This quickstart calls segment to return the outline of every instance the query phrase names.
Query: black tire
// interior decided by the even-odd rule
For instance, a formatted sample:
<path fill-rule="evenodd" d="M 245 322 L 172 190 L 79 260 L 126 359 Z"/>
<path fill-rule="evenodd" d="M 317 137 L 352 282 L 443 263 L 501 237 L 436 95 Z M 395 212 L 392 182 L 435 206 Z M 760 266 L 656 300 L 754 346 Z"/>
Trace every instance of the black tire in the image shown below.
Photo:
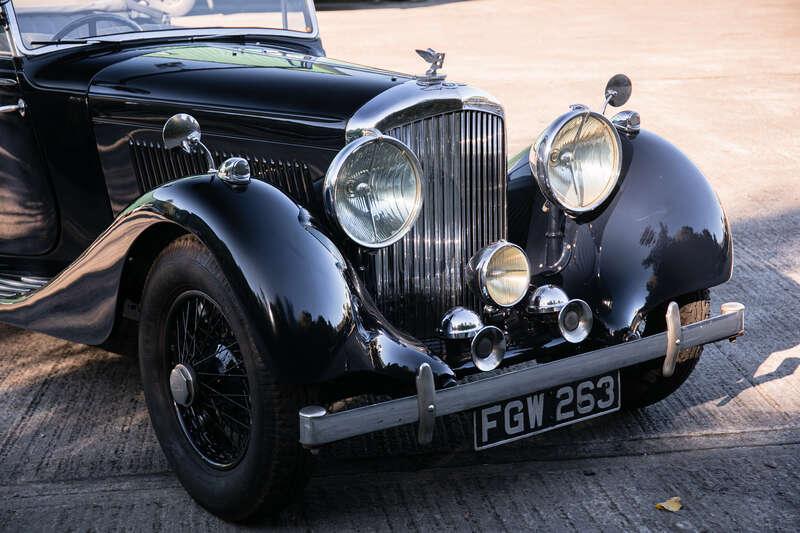
<path fill-rule="evenodd" d="M 663 357 L 640 365 L 623 369 L 621 377 L 622 381 L 622 396 L 623 406 L 628 409 L 634 409 L 657 403 L 675 392 L 688 378 L 694 369 L 703 351 L 702 345 L 679 351 L 674 374 L 669 379 L 662 376 Z M 710 298 L 708 290 L 703 290 L 679 299 L 681 324 L 686 325 L 706 319 L 710 316 Z M 666 305 L 650 313 L 647 318 L 645 336 L 665 331 L 666 327 L 665 317 Z"/>
<path fill-rule="evenodd" d="M 226 520 L 239 521 L 280 510 L 301 494 L 310 474 L 310 454 L 299 445 L 297 414 L 305 399 L 305 391 L 276 384 L 271 374 L 268 360 L 255 343 L 255 330 L 213 256 L 205 246 L 192 236 L 183 236 L 168 245 L 154 262 L 145 284 L 139 335 L 139 357 L 145 397 L 153 427 L 167 459 L 188 492 L 200 505 Z M 191 374 L 198 384 L 194 402 L 185 407 L 175 402 L 169 379 L 177 353 L 180 361 L 191 361 L 199 370 L 192 369 Z M 192 344 L 168 341 L 168 329 L 172 339 L 189 330 L 188 321 L 191 315 L 201 327 L 196 329 L 214 337 L 196 335 Z M 185 314 L 174 314 L 185 305 Z M 198 353 L 202 353 L 210 362 L 203 362 Z M 242 365 L 246 377 L 241 378 Z"/>

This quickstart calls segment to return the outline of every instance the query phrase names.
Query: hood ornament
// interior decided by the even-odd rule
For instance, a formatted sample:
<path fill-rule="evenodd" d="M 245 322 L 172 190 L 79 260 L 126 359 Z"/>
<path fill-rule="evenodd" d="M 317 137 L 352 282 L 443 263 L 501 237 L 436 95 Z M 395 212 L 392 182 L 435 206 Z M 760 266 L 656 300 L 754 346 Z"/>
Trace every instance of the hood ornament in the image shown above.
<path fill-rule="evenodd" d="M 443 68 L 443 64 L 445 59 L 445 53 L 438 52 L 431 48 L 425 50 L 417 49 L 416 51 L 418 55 L 430 65 L 424 76 L 418 76 L 417 79 L 422 82 L 427 83 L 434 83 L 442 81 L 446 79 L 446 75 L 437 73 L 439 69 Z"/>

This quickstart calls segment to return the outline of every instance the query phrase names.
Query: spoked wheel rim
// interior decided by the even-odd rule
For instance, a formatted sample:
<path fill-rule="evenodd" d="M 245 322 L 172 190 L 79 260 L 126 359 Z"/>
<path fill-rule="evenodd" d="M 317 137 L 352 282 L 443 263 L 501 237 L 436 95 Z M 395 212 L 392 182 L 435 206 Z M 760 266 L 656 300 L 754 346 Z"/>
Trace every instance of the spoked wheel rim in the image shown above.
<path fill-rule="evenodd" d="M 239 344 L 227 320 L 216 302 L 202 291 L 186 291 L 177 298 L 170 309 L 165 326 L 166 361 L 169 386 L 177 418 L 185 436 L 194 449 L 206 463 L 215 468 L 226 469 L 234 467 L 245 455 L 250 439 L 252 420 L 252 406 L 247 372 Z"/>

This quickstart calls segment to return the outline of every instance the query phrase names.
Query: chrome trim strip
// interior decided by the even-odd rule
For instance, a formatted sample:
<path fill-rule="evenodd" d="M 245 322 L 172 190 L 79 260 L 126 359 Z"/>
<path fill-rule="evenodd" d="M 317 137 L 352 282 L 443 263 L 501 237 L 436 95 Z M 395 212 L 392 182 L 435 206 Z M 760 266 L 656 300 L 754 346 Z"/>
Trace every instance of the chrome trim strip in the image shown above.
<path fill-rule="evenodd" d="M 20 281 L 24 282 L 36 287 L 36 288 L 40 288 L 49 283 L 50 279 L 46 278 L 27 276 L 20 277 Z"/>
<path fill-rule="evenodd" d="M 22 292 L 34 290 L 41 288 L 42 285 L 27 283 L 22 281 L 14 280 L 10 279 L 0 278 L 0 288 L 15 290 Z"/>
<path fill-rule="evenodd" d="M 437 391 L 435 397 L 435 413 L 437 417 L 469 410 L 604 373 L 664 356 L 667 340 L 667 332 L 570 357 L 553 362 L 530 367 Z M 314 447 L 352 437 L 420 421 L 418 397 L 411 396 L 328 415 L 322 407 L 308 406 L 299 412 L 300 432 L 300 443 L 307 447 Z M 724 304 L 722 309 L 730 312 L 682 327 L 682 348 L 688 348 L 739 336 L 744 333 L 744 307 L 740 305 Z"/>
<path fill-rule="evenodd" d="M 0 275 L 0 299 L 4 299 L 8 300 L 25 297 L 37 291 L 47 284 L 49 280 L 45 278 L 31 277 L 22 276 L 4 277 L 9 274 Z"/>
<path fill-rule="evenodd" d="M 22 297 L 38 290 L 47 284 L 49 280 L 44 278 L 28 277 L 8 277 L 0 276 L 0 298 L 10 299 Z"/>
<path fill-rule="evenodd" d="M 361 107 L 348 121 L 346 129 L 346 140 L 349 142 L 363 135 L 365 131 L 375 130 L 386 131 L 425 118 L 447 113 L 465 110 L 484 111 L 505 118 L 504 110 L 501 104 L 490 94 L 470 86 L 451 83 L 424 84 L 414 79 L 395 86 L 377 95 Z"/>
<path fill-rule="evenodd" d="M 318 20 L 313 0 L 306 0 L 312 23 L 312 33 L 306 33 L 293 31 L 258 28 L 214 28 L 180 29 L 157 31 L 140 32 L 102 36 L 97 37 L 100 39 L 118 42 L 125 42 L 141 40 L 146 41 L 157 39 L 161 37 L 192 36 L 200 37 L 211 35 L 255 35 L 268 37 L 275 36 L 280 36 L 312 40 L 318 39 L 320 35 Z M 30 56 L 36 56 L 77 47 L 83 47 L 87 44 L 53 45 L 48 45 L 33 49 L 26 48 L 17 21 L 13 5 L 10 0 L 0 2 L 0 6 L 5 9 L 11 37 L 11 45 L 15 57 Z M 149 34 L 149 36 L 143 38 L 143 34 Z"/>

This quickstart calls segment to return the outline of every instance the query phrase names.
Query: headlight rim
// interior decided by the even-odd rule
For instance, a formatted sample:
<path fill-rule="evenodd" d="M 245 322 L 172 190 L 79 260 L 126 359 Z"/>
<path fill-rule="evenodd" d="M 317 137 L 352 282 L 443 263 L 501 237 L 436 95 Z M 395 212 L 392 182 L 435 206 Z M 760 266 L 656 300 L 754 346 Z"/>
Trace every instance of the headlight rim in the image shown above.
<path fill-rule="evenodd" d="M 508 241 L 501 239 L 479 250 L 468 263 L 468 280 L 473 289 L 479 296 L 484 303 L 507 309 L 513 308 L 523 301 L 530 291 L 530 280 L 532 271 L 529 257 L 521 247 Z M 501 249 L 506 247 L 515 248 L 525 259 L 528 270 L 528 282 L 526 288 L 514 302 L 506 304 L 496 302 L 489 292 L 487 280 L 488 268 L 492 259 Z"/>
<path fill-rule="evenodd" d="M 622 176 L 623 156 L 622 143 L 619 133 L 610 120 L 603 115 L 584 106 L 575 106 L 574 108 L 556 118 L 543 132 L 531 147 L 529 155 L 529 165 L 540 190 L 547 200 L 560 208 L 573 217 L 594 211 L 612 197 L 620 182 Z M 547 161 L 552 149 L 552 145 L 558 132 L 571 120 L 584 113 L 603 122 L 611 134 L 619 154 L 615 170 L 615 176 L 613 185 L 609 187 L 606 193 L 591 203 L 579 208 L 570 207 L 562 203 L 551 187 L 549 174 L 547 170 Z"/>
<path fill-rule="evenodd" d="M 323 183 L 323 199 L 324 209 L 327 215 L 341 230 L 348 238 L 360 246 L 369 249 L 380 249 L 390 246 L 403 238 L 411 229 L 421 214 L 425 196 L 425 183 L 423 170 L 418 157 L 410 147 L 395 137 L 383 134 L 375 130 L 371 130 L 364 133 L 364 135 L 348 143 L 337 154 L 331 163 L 325 175 Z M 386 142 L 395 146 L 405 153 L 417 178 L 416 196 L 418 199 L 411 214 L 394 236 L 379 243 L 367 242 L 353 235 L 341 221 L 336 210 L 336 185 L 343 167 L 349 158 L 366 145 L 374 142 Z"/>

